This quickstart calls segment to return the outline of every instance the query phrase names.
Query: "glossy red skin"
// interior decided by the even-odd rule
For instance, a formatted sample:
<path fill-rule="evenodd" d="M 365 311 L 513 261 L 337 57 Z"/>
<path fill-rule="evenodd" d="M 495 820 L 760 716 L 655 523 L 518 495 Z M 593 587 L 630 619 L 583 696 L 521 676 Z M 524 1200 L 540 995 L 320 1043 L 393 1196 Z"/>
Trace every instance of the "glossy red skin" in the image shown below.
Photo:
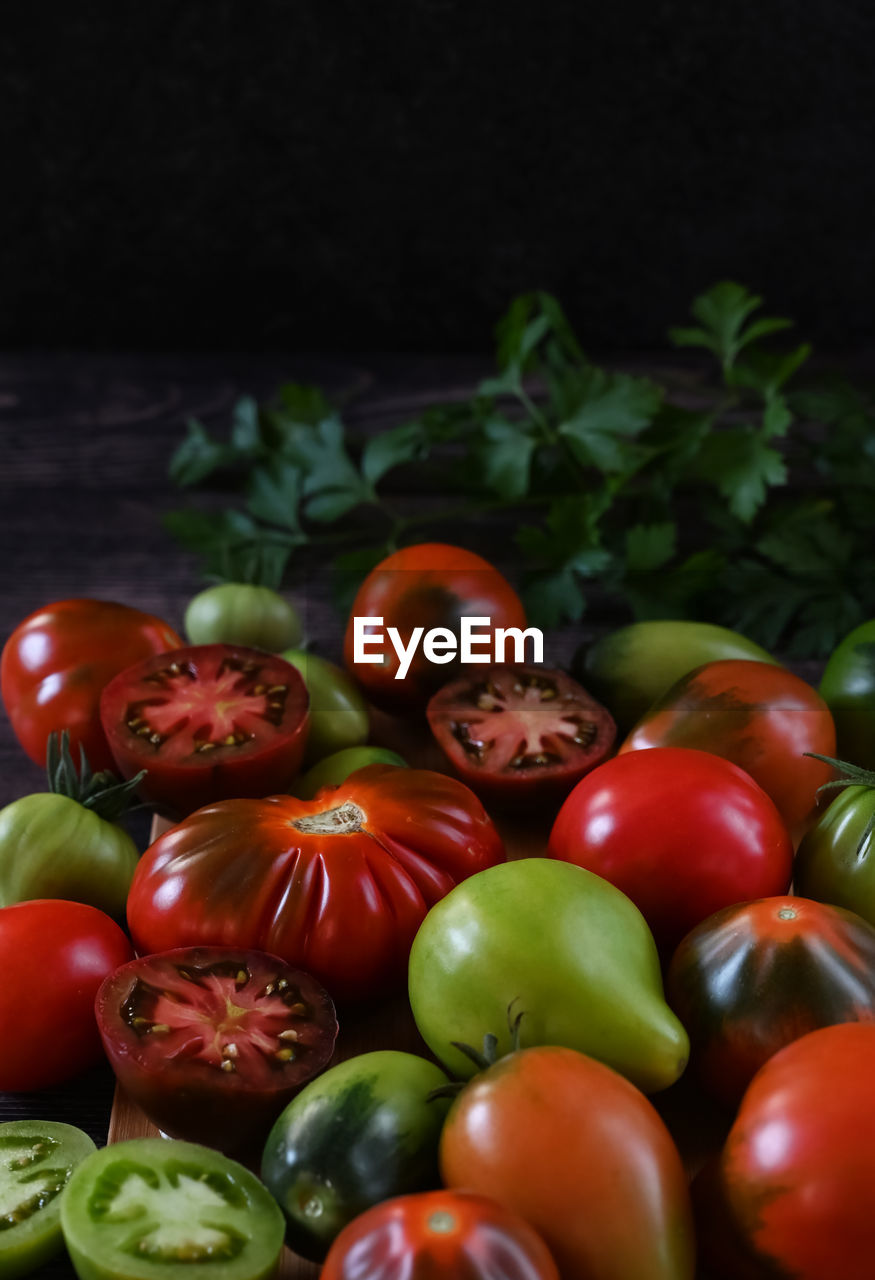
<path fill-rule="evenodd" d="M 455 675 L 460 666 L 429 663 L 420 645 L 403 680 L 395 680 L 399 662 L 386 633 L 389 627 L 397 628 L 406 646 L 415 627 L 422 626 L 426 631 L 439 626 L 457 631 L 461 616 L 491 617 L 493 627 L 526 627 L 525 609 L 512 586 L 492 564 L 474 553 L 448 544 L 428 543 L 405 548 L 387 557 L 367 575 L 356 594 L 347 627 L 344 646 L 344 662 L 369 699 L 383 709 L 403 716 L 422 711 L 431 694 Z M 354 663 L 353 624 L 354 617 L 383 617 L 385 663 Z"/>
<path fill-rule="evenodd" d="M 134 955 L 126 933 L 108 916 L 91 906 L 66 900 L 36 899 L 0 909 L 0 970 L 5 976 L 0 988 L 0 1091 L 35 1091 L 67 1081 L 104 1058 L 94 1013 L 95 993 L 106 976 Z"/>
<path fill-rule="evenodd" d="M 204 806 L 226 798 L 259 797 L 287 790 L 300 770 L 309 726 L 309 697 L 302 677 L 295 667 L 277 655 L 241 646 L 219 644 L 183 647 L 150 658 L 119 673 L 102 692 L 99 712 L 117 769 L 127 779 L 146 769 L 146 775 L 137 788 L 139 795 L 168 817 L 181 818 Z M 269 687 L 281 683 L 287 690 L 281 724 L 275 725 L 254 714 L 244 724 L 255 735 L 242 745 L 220 745 L 208 753 L 193 750 L 192 730 L 203 720 L 203 715 L 189 717 L 185 699 L 188 693 L 183 685 L 180 704 L 181 727 L 157 748 L 129 728 L 126 722 L 130 705 L 164 693 L 149 680 L 175 662 L 186 666 L 194 672 L 208 705 L 224 700 L 213 693 L 216 672 L 229 659 L 254 664 L 254 675 L 240 677 L 241 685 Z M 171 689 L 167 704 L 173 707 L 175 695 Z"/>
<path fill-rule="evenodd" d="M 560 809 L 549 838 L 548 856 L 571 862 L 604 877 L 628 895 L 642 911 L 661 949 L 673 948 L 689 930 L 716 911 L 731 904 L 785 893 L 790 885 L 793 843 L 773 802 L 745 771 L 714 754 L 682 748 L 667 747 L 631 752 L 603 763 L 579 782 Z"/>
<path fill-rule="evenodd" d="M 102 689 L 122 669 L 144 658 L 178 647 L 184 641 L 162 619 L 123 604 L 89 599 L 69 599 L 48 604 L 27 617 L 14 630 L 5 644 L 0 661 L 0 685 L 5 709 L 20 744 L 33 761 L 45 766 L 47 741 L 51 732 L 68 729 L 74 761 L 79 759 L 79 746 L 83 746 L 93 770 L 114 769 L 113 758 L 100 721 L 99 702 Z"/>
<path fill-rule="evenodd" d="M 530 665 L 472 669 L 442 688 L 428 701 L 427 716 L 432 733 L 457 775 L 487 801 L 515 807 L 558 803 L 585 774 L 604 760 L 613 746 L 617 728 L 609 712 L 564 671 Z M 459 724 L 468 725 L 475 735 L 483 724 L 482 739 L 487 745 L 480 758 L 468 751 L 457 735 Z M 535 748 L 550 754 L 550 762 L 513 767 L 508 758 L 522 750 L 535 755 Z M 486 714 L 476 703 L 477 691 L 489 681 L 496 691 L 496 710 Z M 523 693 L 516 692 L 518 680 L 545 682 L 555 696 L 545 703 L 537 699 L 537 685 L 523 686 Z M 586 729 L 585 744 L 574 743 L 573 736 Z"/>
<path fill-rule="evenodd" d="M 776 804 L 796 844 L 817 815 L 817 788 L 834 776 L 832 767 L 805 755 L 810 752 L 834 757 L 836 752 L 835 726 L 828 705 L 814 688 L 788 670 L 769 663 L 732 659 L 708 663 L 683 676 L 650 709 L 621 744 L 620 753 L 647 748 L 673 746 L 709 751 L 733 762 L 751 775 Z"/>
<path fill-rule="evenodd" d="M 523 1218 L 487 1198 L 467 1191 L 441 1190 L 403 1196 L 376 1205 L 350 1222 L 335 1240 L 323 1264 L 320 1280 L 416 1280 L 439 1280 L 443 1277 L 459 1280 L 559 1280 L 558 1270 L 544 1242 Z"/>
<path fill-rule="evenodd" d="M 797 897 L 782 896 L 729 907 L 707 919 L 683 939 L 672 958 L 666 982 L 667 997 L 691 1038 L 691 1062 L 707 1091 L 729 1106 L 737 1104 L 756 1071 L 781 1048 L 812 1030 L 843 1021 L 875 1021 L 875 928 L 849 911 Z"/>
<path fill-rule="evenodd" d="M 768 1274 L 786 1275 L 794 1280 L 871 1280 L 875 1255 L 875 1218 L 872 1187 L 875 1183 L 875 1107 L 872 1100 L 875 1075 L 875 1023 L 847 1023 L 814 1031 L 787 1046 L 766 1063 L 750 1083 L 721 1156 L 721 1175 L 733 1219 L 747 1245 L 774 1268 Z"/>
<path fill-rule="evenodd" d="M 266 953 L 238 948 L 183 948 L 153 956 L 137 958 L 113 971 L 100 986 L 94 1003 L 97 1023 L 106 1054 L 127 1096 L 167 1135 L 216 1147 L 228 1154 L 259 1157 L 271 1125 L 297 1091 L 329 1064 L 339 1027 L 329 994 L 309 975 Z M 224 976 L 222 967 L 198 981 L 188 981 L 178 972 L 232 965 L 239 972 L 248 972 L 251 980 L 240 985 Z M 163 993 L 160 1004 L 137 998 L 138 982 Z M 288 982 L 287 997 L 265 989 L 279 980 Z M 293 1045 L 279 1040 L 278 1031 L 291 1029 L 296 1033 Z M 155 1018 L 140 1028 L 132 1024 L 132 1016 L 143 1017 L 146 1011 Z M 272 1056 L 284 1050 L 292 1052 L 287 1063 Z M 168 1026 L 170 1030 L 153 1032 L 154 1022 Z M 220 1052 L 228 1043 L 234 1046 L 232 1055 Z M 221 1069 L 226 1058 L 234 1070 Z M 293 1002 L 296 1013 L 286 1011 Z"/>
<path fill-rule="evenodd" d="M 310 802 L 287 796 L 227 801 L 199 810 L 157 839 L 140 860 L 128 899 L 128 922 L 139 953 L 197 944 L 254 947 L 279 956 L 316 977 L 335 999 L 382 998 L 403 981 L 412 940 L 429 907 L 467 876 L 504 860 L 503 843 L 477 797 L 460 782 L 438 773 L 374 764 L 356 772 L 337 788 L 325 788 Z M 301 831 L 293 824 L 339 810 L 346 804 L 363 816 L 346 832 Z"/>
<path fill-rule="evenodd" d="M 442 1132 L 439 1155 L 442 1180 L 448 1186 L 469 1189 L 496 1200 L 528 1221 L 542 1237 L 564 1277 L 595 1277 L 613 1280 L 693 1280 L 694 1246 L 687 1177 L 672 1138 L 652 1104 L 629 1081 L 602 1064 L 571 1049 L 550 1046 L 516 1051 L 472 1079 L 453 1103 Z"/>

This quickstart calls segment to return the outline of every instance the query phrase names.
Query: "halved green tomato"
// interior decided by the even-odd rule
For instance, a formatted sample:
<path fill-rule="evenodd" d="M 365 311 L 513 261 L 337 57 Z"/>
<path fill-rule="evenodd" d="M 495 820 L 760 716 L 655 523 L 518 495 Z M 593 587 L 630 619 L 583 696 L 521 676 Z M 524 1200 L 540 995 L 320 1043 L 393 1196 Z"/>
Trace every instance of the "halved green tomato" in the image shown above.
<path fill-rule="evenodd" d="M 193 1280 L 267 1280 L 274 1272 L 283 1246 L 284 1220 L 279 1207 L 259 1180 L 243 1166 L 213 1150 L 195 1144 L 160 1138 L 142 1138 L 116 1144 L 97 1151 L 77 1167 L 61 1203 L 61 1219 L 65 1241 L 79 1280 L 179 1280 L 183 1275 Z"/>
<path fill-rule="evenodd" d="M 75 1166 L 96 1149 L 93 1140 L 80 1129 L 63 1123 L 37 1120 L 19 1120 L 0 1124 L 0 1276 L 7 1280 L 27 1275 L 62 1251 L 63 1243 L 60 1216 L 61 1194 L 71 1177 Z"/>

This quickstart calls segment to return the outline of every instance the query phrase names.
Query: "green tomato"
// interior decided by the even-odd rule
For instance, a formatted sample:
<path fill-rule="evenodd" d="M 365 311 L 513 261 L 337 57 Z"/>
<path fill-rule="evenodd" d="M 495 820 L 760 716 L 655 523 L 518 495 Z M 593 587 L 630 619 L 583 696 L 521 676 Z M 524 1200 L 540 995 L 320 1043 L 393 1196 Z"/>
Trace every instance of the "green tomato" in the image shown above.
<path fill-rule="evenodd" d="M 268 587 L 244 583 L 223 583 L 203 590 L 189 602 L 184 619 L 185 631 L 192 645 L 219 643 L 249 646 L 277 653 L 289 646 L 299 643 L 302 637 L 302 626 L 295 608 L 279 594 Z"/>
<path fill-rule="evenodd" d="M 46 792 L 23 797 L 0 809 L 0 908 L 33 899 L 60 898 L 86 903 L 119 919 L 124 916 L 127 896 L 139 856 L 135 842 L 123 828 L 101 817 L 97 813 L 65 795 Z"/>
<path fill-rule="evenodd" d="M 871 826 L 875 821 L 875 787 L 852 784 L 841 791 L 803 837 L 794 860 L 794 890 L 800 896 L 850 909 L 875 926 L 875 839 Z"/>
<path fill-rule="evenodd" d="M 496 1035 L 499 1055 L 514 1048 L 509 1021 L 520 1013 L 519 1046 L 557 1045 L 575 1049 L 609 1065 L 646 1092 L 667 1088 L 682 1074 L 690 1045 L 683 1027 L 664 1000 L 657 947 L 642 915 L 623 893 L 601 877 L 570 864 L 546 858 L 530 858 L 505 863 L 473 875 L 453 889 L 429 911 L 414 939 L 409 962 L 409 998 L 418 1030 L 434 1054 L 452 1073 L 469 1078 L 475 1068 L 454 1042 L 480 1047 L 486 1034 Z"/>
<path fill-rule="evenodd" d="M 398 754 L 390 749 L 373 746 L 349 747 L 324 758 L 296 780 L 290 793 L 301 799 L 312 799 L 323 786 L 338 786 L 352 773 L 369 765 L 378 763 L 400 767 L 407 767 L 407 762 Z"/>
<path fill-rule="evenodd" d="M 78 1128 L 58 1122 L 35 1120 L 19 1120 L 0 1124 L 0 1275 L 6 1280 L 24 1276 L 40 1267 L 62 1251 L 61 1196 L 77 1165 L 97 1148 L 91 1138 Z"/>
<path fill-rule="evenodd" d="M 759 645 L 736 632 L 711 624 L 681 620 L 648 620 L 625 626 L 580 649 L 574 658 L 573 669 L 583 684 L 609 708 L 622 732 L 627 730 L 679 679 L 705 663 L 725 659 L 748 659 L 781 665 Z"/>
<path fill-rule="evenodd" d="M 297 649 L 287 649 L 280 655 L 298 669 L 304 680 L 310 697 L 310 724 L 304 760 L 305 765 L 310 765 L 345 748 L 357 746 L 366 742 L 369 732 L 369 719 L 366 703 L 353 681 L 340 667 L 312 653 Z"/>
<path fill-rule="evenodd" d="M 819 691 L 831 710 L 836 728 L 838 757 L 868 769 L 875 769 L 875 620 L 869 620 L 851 631 L 832 653 L 825 667 Z"/>
<path fill-rule="evenodd" d="M 448 1085 L 447 1077 L 433 1062 L 405 1052 L 388 1050 L 363 1054 L 338 1064 L 304 1087 L 277 1119 L 265 1146 L 260 1176 L 287 1216 L 287 1239 L 293 1249 L 314 1261 L 323 1259 L 335 1237 L 347 1223 L 371 1206 L 390 1197 L 440 1187 L 437 1156 L 441 1128 L 450 1104 L 447 1098 L 428 1099 L 432 1090 Z"/>
<path fill-rule="evenodd" d="M 65 1242 L 79 1280 L 178 1280 L 182 1277 L 221 1276 L 221 1280 L 266 1280 L 274 1275 L 283 1245 L 283 1215 L 268 1192 L 251 1171 L 213 1149 L 181 1141 L 158 1138 L 141 1138 L 107 1146 L 85 1159 L 74 1172 L 61 1202 L 61 1220 Z"/>

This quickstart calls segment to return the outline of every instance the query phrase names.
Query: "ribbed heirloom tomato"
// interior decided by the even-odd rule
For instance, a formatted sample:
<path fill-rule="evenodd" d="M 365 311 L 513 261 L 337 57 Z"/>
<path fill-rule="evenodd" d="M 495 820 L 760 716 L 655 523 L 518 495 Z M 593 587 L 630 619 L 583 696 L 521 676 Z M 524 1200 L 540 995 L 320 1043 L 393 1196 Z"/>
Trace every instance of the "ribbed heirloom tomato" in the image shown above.
<path fill-rule="evenodd" d="M 366 996 L 381 998 L 404 977 L 411 942 L 428 908 L 461 880 L 504 859 L 502 840 L 476 796 L 465 785 L 436 772 L 372 765 L 353 774 L 337 788 L 325 788 L 311 801 L 276 795 L 263 799 L 229 800 L 202 808 L 159 837 L 140 859 L 128 899 L 128 923 L 140 954 L 194 945 L 226 945 L 256 948 L 278 956 L 318 978 L 335 999 Z"/>
<path fill-rule="evenodd" d="M 0 668 L 3 704 L 17 737 L 26 753 L 38 764 L 45 764 L 48 738 L 52 731 L 68 730 L 74 760 L 78 761 L 80 745 L 84 748 L 94 771 L 115 767 L 100 721 L 99 702 L 102 689 L 120 670 L 146 657 L 178 647 L 183 641 L 162 619 L 123 604 L 82 598 L 51 602 L 27 617 L 15 628 L 4 646 Z"/>

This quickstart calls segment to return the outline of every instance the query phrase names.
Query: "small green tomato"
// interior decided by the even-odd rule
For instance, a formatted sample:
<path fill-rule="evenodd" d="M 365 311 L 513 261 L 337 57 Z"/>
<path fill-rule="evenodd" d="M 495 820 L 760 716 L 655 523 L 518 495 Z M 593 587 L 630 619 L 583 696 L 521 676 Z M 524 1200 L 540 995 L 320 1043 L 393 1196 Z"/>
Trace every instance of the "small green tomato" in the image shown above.
<path fill-rule="evenodd" d="M 310 765 L 333 753 L 365 743 L 369 733 L 369 721 L 366 703 L 352 679 L 337 665 L 312 653 L 292 648 L 284 651 L 281 656 L 298 670 L 304 679 L 310 698 L 310 724 L 304 760 L 305 765 Z"/>
<path fill-rule="evenodd" d="M 344 749 L 324 758 L 297 779 L 291 791 L 298 799 L 311 799 L 323 786 L 338 786 L 351 774 L 369 765 L 384 764 L 399 767 L 407 767 L 407 762 L 399 755 L 390 749 L 373 746 L 359 746 Z"/>
<path fill-rule="evenodd" d="M 289 646 L 298 644 L 302 637 L 302 625 L 295 608 L 277 592 L 268 587 L 245 583 L 222 583 L 202 591 L 189 602 L 185 615 L 184 626 L 190 643 L 194 645 L 221 643 L 254 647 L 277 653 Z"/>

